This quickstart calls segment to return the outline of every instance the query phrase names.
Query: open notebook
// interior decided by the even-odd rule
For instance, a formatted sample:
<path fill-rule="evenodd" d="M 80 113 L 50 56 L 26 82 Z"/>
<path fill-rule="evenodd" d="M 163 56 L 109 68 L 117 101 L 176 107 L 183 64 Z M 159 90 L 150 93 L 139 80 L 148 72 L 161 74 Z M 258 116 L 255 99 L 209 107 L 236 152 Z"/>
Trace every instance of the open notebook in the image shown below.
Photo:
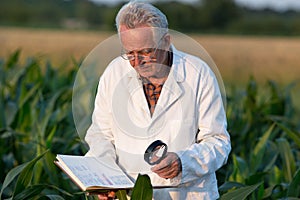
<path fill-rule="evenodd" d="M 103 161 L 98 159 L 94 157 L 90 157 L 69 155 L 63 155 L 57 154 L 55 164 L 60 168 L 70 177 L 72 181 L 76 184 L 84 191 L 103 189 L 129 189 L 134 187 L 134 183 L 121 169 L 117 164 L 113 163 L 108 164 Z"/>

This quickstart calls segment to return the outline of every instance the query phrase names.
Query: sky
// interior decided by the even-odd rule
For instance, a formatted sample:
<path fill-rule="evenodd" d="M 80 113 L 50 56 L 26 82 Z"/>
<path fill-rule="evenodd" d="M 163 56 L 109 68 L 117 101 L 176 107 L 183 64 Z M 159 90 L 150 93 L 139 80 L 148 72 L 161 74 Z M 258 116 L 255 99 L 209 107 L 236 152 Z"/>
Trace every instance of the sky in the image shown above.
<path fill-rule="evenodd" d="M 249 7 L 254 8 L 271 8 L 280 11 L 284 11 L 290 9 L 292 9 L 300 11 L 300 0 L 235 0 L 238 4 Z M 92 0 L 92 1 L 110 4 L 118 3 L 119 2 L 123 0 Z M 189 3 L 197 2 L 200 0 L 177 0 L 177 1 Z M 169 0 L 160 0 L 163 1 L 171 1 Z M 152 1 L 159 1 L 157 0 L 149 0 Z"/>

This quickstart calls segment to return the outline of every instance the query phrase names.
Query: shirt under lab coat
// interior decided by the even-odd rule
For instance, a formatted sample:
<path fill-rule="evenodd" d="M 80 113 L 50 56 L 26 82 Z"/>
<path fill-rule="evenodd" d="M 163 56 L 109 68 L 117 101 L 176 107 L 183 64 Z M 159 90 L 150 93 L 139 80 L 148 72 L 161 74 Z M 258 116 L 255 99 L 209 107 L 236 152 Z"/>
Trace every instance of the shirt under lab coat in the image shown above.
<path fill-rule="evenodd" d="M 231 148 L 229 135 L 227 131 L 227 122 L 221 95 L 215 75 L 207 64 L 198 58 L 177 50 L 173 46 L 173 63 L 168 78 L 165 82 L 152 117 L 146 100 L 141 81 L 137 73 L 127 60 L 118 57 L 111 62 L 101 77 L 99 83 L 95 101 L 92 123 L 87 132 L 85 139 L 90 149 L 85 156 L 94 156 L 115 162 L 134 180 L 139 173 L 150 175 L 152 185 L 173 185 L 178 187 L 163 189 L 154 189 L 153 199 L 165 200 L 170 199 L 215 199 L 219 197 L 215 172 L 226 163 Z M 155 140 L 160 140 L 167 144 L 169 152 L 176 152 L 182 161 L 182 172 L 175 178 L 166 180 L 151 172 L 151 166 L 144 161 L 144 153 L 147 147 Z"/>

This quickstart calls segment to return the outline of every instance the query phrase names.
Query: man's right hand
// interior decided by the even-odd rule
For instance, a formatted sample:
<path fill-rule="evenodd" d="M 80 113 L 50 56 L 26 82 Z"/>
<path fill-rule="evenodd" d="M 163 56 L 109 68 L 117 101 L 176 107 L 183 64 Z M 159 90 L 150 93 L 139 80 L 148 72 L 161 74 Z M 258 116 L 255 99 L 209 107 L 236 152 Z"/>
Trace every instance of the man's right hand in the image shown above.
<path fill-rule="evenodd" d="M 150 169 L 161 177 L 166 179 L 170 179 L 176 177 L 182 170 L 181 160 L 177 154 L 173 152 L 168 152 L 166 156 L 162 161 Z"/>
<path fill-rule="evenodd" d="M 115 199 L 115 192 L 113 191 L 108 191 L 110 192 L 100 194 L 98 195 L 98 199 L 101 200 L 111 200 Z"/>

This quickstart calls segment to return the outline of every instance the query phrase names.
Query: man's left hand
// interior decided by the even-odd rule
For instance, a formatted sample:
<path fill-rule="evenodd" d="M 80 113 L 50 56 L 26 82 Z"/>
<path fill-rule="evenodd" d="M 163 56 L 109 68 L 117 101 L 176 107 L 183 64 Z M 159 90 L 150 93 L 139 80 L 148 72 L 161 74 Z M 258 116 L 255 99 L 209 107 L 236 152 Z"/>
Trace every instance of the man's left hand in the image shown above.
<path fill-rule="evenodd" d="M 168 152 L 165 158 L 159 163 L 150 169 L 161 177 L 167 179 L 176 177 L 181 171 L 182 170 L 181 161 L 177 154 L 172 152 Z"/>

